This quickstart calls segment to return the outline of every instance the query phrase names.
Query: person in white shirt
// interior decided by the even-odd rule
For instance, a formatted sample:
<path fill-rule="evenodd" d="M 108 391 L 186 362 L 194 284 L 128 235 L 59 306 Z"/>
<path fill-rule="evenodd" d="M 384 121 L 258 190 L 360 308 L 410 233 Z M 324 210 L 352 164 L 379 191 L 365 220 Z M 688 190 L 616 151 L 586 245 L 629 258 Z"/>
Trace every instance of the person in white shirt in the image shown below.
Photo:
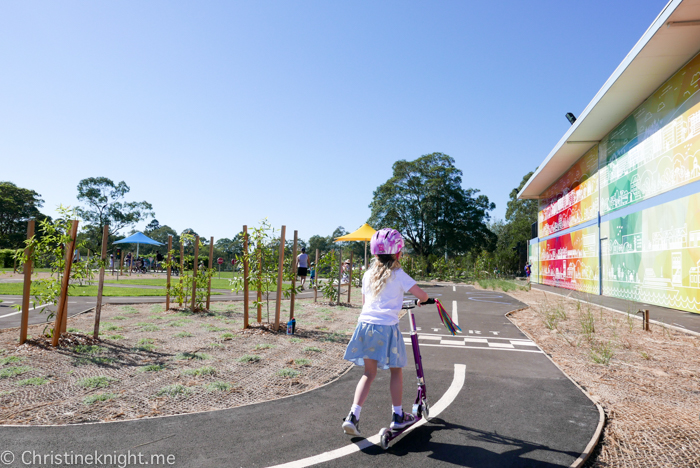
<path fill-rule="evenodd" d="M 301 287 L 303 291 L 305 282 L 308 270 L 308 260 L 309 256 L 305 253 L 307 249 L 303 248 L 301 250 L 302 253 L 297 256 L 297 275 L 301 277 Z"/>
<path fill-rule="evenodd" d="M 404 244 L 401 234 L 397 230 L 385 228 L 375 232 L 371 240 L 371 251 L 375 256 L 371 266 L 364 274 L 362 282 L 363 308 L 358 320 L 358 324 L 345 352 L 344 359 L 366 368 L 356 388 L 352 407 L 342 426 L 344 433 L 355 436 L 360 436 L 359 423 L 361 408 L 369 393 L 370 387 L 376 375 L 378 367 L 391 372 L 390 387 L 393 414 L 390 426 L 392 430 L 402 429 L 415 421 L 415 416 L 402 410 L 402 392 L 403 386 L 402 369 L 407 363 L 405 345 L 398 324 L 404 293 L 409 292 L 418 298 L 418 305 L 428 300 L 428 294 L 423 291 L 410 276 L 402 270 L 399 262 Z"/>

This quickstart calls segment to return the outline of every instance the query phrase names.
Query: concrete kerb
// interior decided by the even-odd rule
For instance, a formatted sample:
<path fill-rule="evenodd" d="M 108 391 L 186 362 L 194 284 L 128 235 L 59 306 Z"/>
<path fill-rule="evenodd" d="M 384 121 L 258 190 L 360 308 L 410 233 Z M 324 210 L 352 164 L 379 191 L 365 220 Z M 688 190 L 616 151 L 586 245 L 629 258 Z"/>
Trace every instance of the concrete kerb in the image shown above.
<path fill-rule="evenodd" d="M 580 299 L 574 298 L 569 295 L 561 294 L 540 289 L 536 289 L 545 294 L 550 294 L 566 298 L 567 300 L 577 301 L 621 314 L 632 317 L 637 320 L 642 321 L 643 319 L 638 315 L 616 309 Z M 668 328 L 696 336 L 700 337 L 700 333 L 690 330 L 661 322 L 656 320 L 650 319 L 649 322 L 659 326 Z"/>
<path fill-rule="evenodd" d="M 550 355 L 543 350 L 537 345 L 537 346 L 550 361 L 555 366 L 595 405 L 599 413 L 599 421 L 595 431 L 591 439 L 580 456 L 570 465 L 570 468 L 580 468 L 589 459 L 600 440 L 606 420 L 604 410 L 600 404 L 555 362 Z M 510 316 L 513 313 L 529 309 L 531 307 L 526 307 L 508 312 L 504 315 L 509 321 L 532 341 L 537 344 L 535 339 L 513 322 Z"/>

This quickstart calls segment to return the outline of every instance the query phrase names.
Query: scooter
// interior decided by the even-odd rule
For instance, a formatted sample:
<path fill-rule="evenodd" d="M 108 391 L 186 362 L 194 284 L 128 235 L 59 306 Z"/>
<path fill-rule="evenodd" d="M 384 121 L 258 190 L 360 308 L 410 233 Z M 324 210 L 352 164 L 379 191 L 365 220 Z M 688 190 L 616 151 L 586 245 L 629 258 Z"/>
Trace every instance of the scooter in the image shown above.
<path fill-rule="evenodd" d="M 385 427 L 379 433 L 381 446 L 384 450 L 388 449 L 389 443 L 418 422 L 423 419 L 429 420 L 429 406 L 425 381 L 416 328 L 415 320 L 412 309 L 416 307 L 417 299 L 403 302 L 402 309 L 407 309 L 409 313 L 410 325 L 411 330 L 410 335 L 415 364 L 417 373 L 417 380 L 418 388 L 416 398 L 412 408 L 412 412 L 416 419 L 413 423 L 401 429 L 395 431 Z M 424 304 L 435 304 L 435 299 L 429 298 Z"/>

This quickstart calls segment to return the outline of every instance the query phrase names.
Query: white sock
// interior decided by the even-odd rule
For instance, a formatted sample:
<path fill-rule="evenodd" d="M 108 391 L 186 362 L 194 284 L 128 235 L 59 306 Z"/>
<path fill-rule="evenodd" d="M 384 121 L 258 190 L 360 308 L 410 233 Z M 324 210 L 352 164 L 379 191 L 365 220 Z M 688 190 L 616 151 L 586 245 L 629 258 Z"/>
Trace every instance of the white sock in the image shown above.
<path fill-rule="evenodd" d="M 398 415 L 401 416 L 403 416 L 403 412 L 402 407 L 401 405 L 397 406 L 394 406 L 392 405 L 393 412 Z"/>
<path fill-rule="evenodd" d="M 353 404 L 351 408 L 351 412 L 355 415 L 356 419 L 359 421 L 362 407 L 359 405 Z"/>

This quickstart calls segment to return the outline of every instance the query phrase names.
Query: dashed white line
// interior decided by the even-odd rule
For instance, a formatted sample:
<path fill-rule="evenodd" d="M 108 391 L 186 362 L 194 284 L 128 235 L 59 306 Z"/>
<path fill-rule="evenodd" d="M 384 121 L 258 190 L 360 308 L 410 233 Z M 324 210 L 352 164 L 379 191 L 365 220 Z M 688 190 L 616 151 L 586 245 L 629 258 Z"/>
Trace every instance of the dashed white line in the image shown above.
<path fill-rule="evenodd" d="M 457 302 L 458 301 L 454 300 L 452 302 L 452 318 L 453 322 L 457 325 L 459 325 L 458 312 L 457 306 Z"/>
<path fill-rule="evenodd" d="M 357 443 L 348 445 L 337 449 L 299 460 L 278 465 L 269 468 L 301 468 L 325 462 L 358 452 L 374 445 L 379 445 L 381 437 L 377 434 Z M 454 375 L 453 380 L 450 386 L 443 396 L 431 407 L 430 412 L 431 417 L 436 417 L 448 407 L 456 398 L 464 384 L 466 373 L 466 365 L 462 364 L 454 364 Z M 423 419 L 406 430 L 401 437 L 411 431 L 425 424 L 427 420 Z"/>

